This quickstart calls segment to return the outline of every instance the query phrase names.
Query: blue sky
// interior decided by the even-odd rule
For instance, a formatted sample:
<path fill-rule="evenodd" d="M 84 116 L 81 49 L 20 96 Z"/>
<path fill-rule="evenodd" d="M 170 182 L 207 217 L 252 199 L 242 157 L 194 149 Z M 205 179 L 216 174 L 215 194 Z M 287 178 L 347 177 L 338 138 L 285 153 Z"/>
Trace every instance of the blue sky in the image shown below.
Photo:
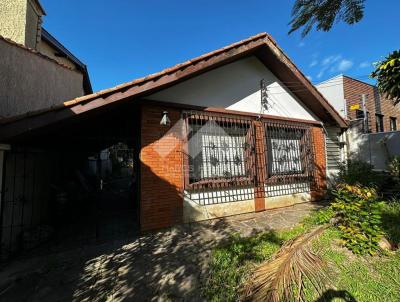
<path fill-rule="evenodd" d="M 297 65 L 315 84 L 336 75 L 342 73 L 364 80 L 368 80 L 367 76 L 372 70 L 372 63 L 382 58 L 389 52 L 400 47 L 400 19 L 398 15 L 400 8 L 400 0 L 375 1 L 367 0 L 364 20 L 355 25 L 337 24 L 329 33 L 312 31 L 306 38 L 302 39 L 299 33 L 288 35 L 290 16 L 293 1 L 285 0 L 275 1 L 263 0 L 231 1 L 212 0 L 192 1 L 174 0 L 84 0 L 40 0 L 48 14 L 44 20 L 44 27 L 88 66 L 94 91 L 113 86 L 155 72 L 261 32 L 269 32 L 289 56 Z"/>

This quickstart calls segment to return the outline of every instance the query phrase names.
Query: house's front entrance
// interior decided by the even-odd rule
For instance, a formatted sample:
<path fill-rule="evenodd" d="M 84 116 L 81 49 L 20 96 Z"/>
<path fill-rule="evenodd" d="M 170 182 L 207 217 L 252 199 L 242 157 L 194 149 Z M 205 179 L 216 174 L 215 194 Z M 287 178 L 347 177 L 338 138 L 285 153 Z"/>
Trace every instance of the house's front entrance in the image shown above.
<path fill-rule="evenodd" d="M 77 165 L 72 164 L 74 171 L 68 175 L 69 179 L 61 182 L 73 184 L 74 188 L 66 186 L 59 187 L 55 194 L 60 206 L 57 224 L 57 242 L 64 244 L 70 242 L 74 243 L 78 241 L 95 241 L 99 242 L 122 239 L 137 234 L 138 229 L 137 174 L 136 170 L 137 166 L 135 159 L 135 149 L 124 142 L 118 142 L 99 151 L 80 154 L 81 160 L 77 161 Z M 78 194 L 72 192 L 78 187 Z"/>
<path fill-rule="evenodd" d="M 99 157 L 96 161 L 97 170 L 95 175 L 98 183 L 97 189 L 93 197 L 93 201 L 96 205 L 96 237 L 101 239 L 113 238 L 114 239 L 134 233 L 138 228 L 136 192 L 136 180 L 137 182 L 136 171 L 137 163 L 134 162 L 134 154 L 135 150 L 123 143 L 119 143 L 101 152 Z"/>

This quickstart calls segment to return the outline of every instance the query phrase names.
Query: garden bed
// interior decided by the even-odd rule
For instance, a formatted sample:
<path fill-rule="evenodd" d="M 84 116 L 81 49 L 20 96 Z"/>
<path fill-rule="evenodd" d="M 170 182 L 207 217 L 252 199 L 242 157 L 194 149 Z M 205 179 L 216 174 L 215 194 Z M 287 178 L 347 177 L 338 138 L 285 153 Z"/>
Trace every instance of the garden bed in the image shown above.
<path fill-rule="evenodd" d="M 336 298 L 340 298 L 346 301 L 369 301 L 399 301 L 400 293 L 400 251 L 381 253 L 376 256 L 357 256 L 343 246 L 340 232 L 336 227 L 330 227 L 317 239 L 313 243 L 313 248 L 328 264 L 328 275 L 331 283 L 325 292 L 316 299 L 310 297 L 310 301 L 332 301 Z M 308 231 L 325 219 L 328 210 L 322 210 L 312 214 L 297 226 L 289 230 L 264 232 L 249 238 L 233 237 L 230 242 L 213 250 L 207 279 L 203 283 L 203 294 L 210 301 L 235 301 L 239 299 L 245 285 L 257 265 L 264 261 L 272 259 L 284 242 Z M 400 243 L 400 203 L 394 203 L 385 204 L 382 210 L 382 228 L 387 238 L 396 244 Z"/>

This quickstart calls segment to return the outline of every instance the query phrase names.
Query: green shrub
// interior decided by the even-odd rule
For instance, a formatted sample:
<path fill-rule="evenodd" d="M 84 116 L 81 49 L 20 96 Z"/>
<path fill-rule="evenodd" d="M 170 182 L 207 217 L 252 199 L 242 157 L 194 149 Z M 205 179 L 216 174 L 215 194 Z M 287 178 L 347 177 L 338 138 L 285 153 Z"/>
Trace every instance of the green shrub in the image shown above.
<path fill-rule="evenodd" d="M 334 193 L 335 199 L 331 206 L 336 213 L 338 220 L 337 225 L 341 233 L 344 245 L 354 253 L 363 255 L 367 254 L 374 255 L 379 251 L 378 243 L 383 233 L 382 228 L 382 211 L 384 203 L 379 201 L 375 189 L 366 187 L 345 185 L 338 185 Z"/>
<path fill-rule="evenodd" d="M 400 200 L 396 199 L 392 199 L 391 201 L 386 204 L 383 208 L 382 215 L 382 221 L 383 225 L 382 226 L 386 234 L 388 240 L 396 246 L 400 248 Z"/>
<path fill-rule="evenodd" d="M 365 162 L 357 160 L 349 160 L 346 166 L 345 164 L 340 165 L 340 170 L 338 176 L 338 183 L 345 183 L 350 185 L 354 185 L 358 184 L 363 186 L 372 187 L 380 187 L 382 183 L 382 179 L 377 171 L 373 171 L 373 166 Z"/>
<path fill-rule="evenodd" d="M 307 226 L 323 225 L 324 224 L 329 223 L 331 219 L 335 216 L 335 212 L 331 207 L 327 207 L 314 212 L 313 212 L 303 220 L 303 224 Z"/>
<path fill-rule="evenodd" d="M 399 180 L 400 176 L 400 156 L 396 156 L 394 157 L 393 157 L 388 166 L 389 171 L 391 175 L 398 178 Z"/>

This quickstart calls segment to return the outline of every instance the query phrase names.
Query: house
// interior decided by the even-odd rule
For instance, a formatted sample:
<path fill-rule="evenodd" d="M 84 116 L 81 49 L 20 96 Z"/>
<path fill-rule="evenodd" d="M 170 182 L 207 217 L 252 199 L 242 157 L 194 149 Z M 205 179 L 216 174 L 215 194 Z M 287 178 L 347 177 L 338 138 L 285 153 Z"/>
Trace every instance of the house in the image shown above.
<path fill-rule="evenodd" d="M 317 88 L 324 96 L 344 118 L 350 120 L 352 124 L 361 122 L 364 118 L 364 111 L 362 97 L 363 93 L 366 97 L 365 102 L 365 110 L 367 113 L 367 117 L 365 133 L 375 133 L 393 131 L 398 130 L 398 122 L 400 119 L 400 106 L 394 106 L 392 102 L 379 93 L 377 87 L 368 83 L 350 77 L 345 75 L 339 75 L 334 77 L 316 85 Z"/>
<path fill-rule="evenodd" d="M 392 101 L 379 93 L 377 87 L 368 83 L 343 75 L 339 75 L 333 78 L 316 85 L 317 88 L 325 97 L 345 119 L 349 120 L 349 127 L 346 133 L 347 144 L 345 147 L 347 154 L 347 158 L 358 160 L 371 164 L 375 170 L 382 171 L 388 171 L 388 165 L 394 156 L 398 156 L 400 154 L 398 124 L 400 117 L 400 107 L 393 105 Z"/>
<path fill-rule="evenodd" d="M 14 0 L 12 1 L 1 1 L 0 6 L 0 83 L 0 94 L 1 98 L 0 107 L 0 118 L 24 114 L 29 111 L 43 109 L 60 104 L 65 100 L 92 93 L 87 67 L 69 51 L 48 32 L 42 26 L 42 19 L 45 13 L 38 0 Z"/>
<path fill-rule="evenodd" d="M 30 226 L 50 221 L 49 215 L 56 215 L 48 208 L 55 203 L 67 204 L 68 189 L 55 195 L 49 190 L 75 180 L 72 193 L 98 185 L 94 202 L 103 201 L 101 208 L 119 222 L 136 220 L 141 231 L 170 227 L 176 224 L 264 210 L 317 200 L 324 196 L 330 171 L 328 163 L 338 159 L 331 155 L 343 152 L 340 145 L 329 142 L 340 141 L 348 123 L 325 99 L 268 34 L 262 33 L 150 75 L 109 89 L 67 101 L 60 105 L 3 120 L 0 129 L 0 142 L 13 146 L 5 155 L 11 160 L 5 164 L 3 200 L 9 207 L 3 209 L 3 218 L 12 211 L 17 219 L 8 223 L 2 239 L 6 246 L 17 246 L 15 234 Z M 90 177 L 84 170 L 86 163 L 102 150 L 107 150 L 104 159 L 96 158 L 100 168 L 107 159 L 107 170 L 129 177 L 132 181 L 112 178 L 112 172 L 107 179 L 98 174 L 89 181 Z M 133 205 L 135 213 L 125 211 L 116 212 L 122 199 Z M 86 201 L 70 198 L 75 205 L 82 208 Z M 23 153 L 25 161 L 19 162 L 12 152 Z M 107 192 L 107 187 L 119 180 L 119 186 Z M 18 169 L 32 172 L 19 176 Z M 92 210 L 85 213 L 85 221 L 89 220 Z M 103 228 L 107 223 L 103 216 L 100 220 Z M 68 215 L 64 213 L 58 217 L 65 219 Z M 83 211 L 74 211 L 74 217 Z M 35 218 L 29 217 L 33 210 Z"/>

